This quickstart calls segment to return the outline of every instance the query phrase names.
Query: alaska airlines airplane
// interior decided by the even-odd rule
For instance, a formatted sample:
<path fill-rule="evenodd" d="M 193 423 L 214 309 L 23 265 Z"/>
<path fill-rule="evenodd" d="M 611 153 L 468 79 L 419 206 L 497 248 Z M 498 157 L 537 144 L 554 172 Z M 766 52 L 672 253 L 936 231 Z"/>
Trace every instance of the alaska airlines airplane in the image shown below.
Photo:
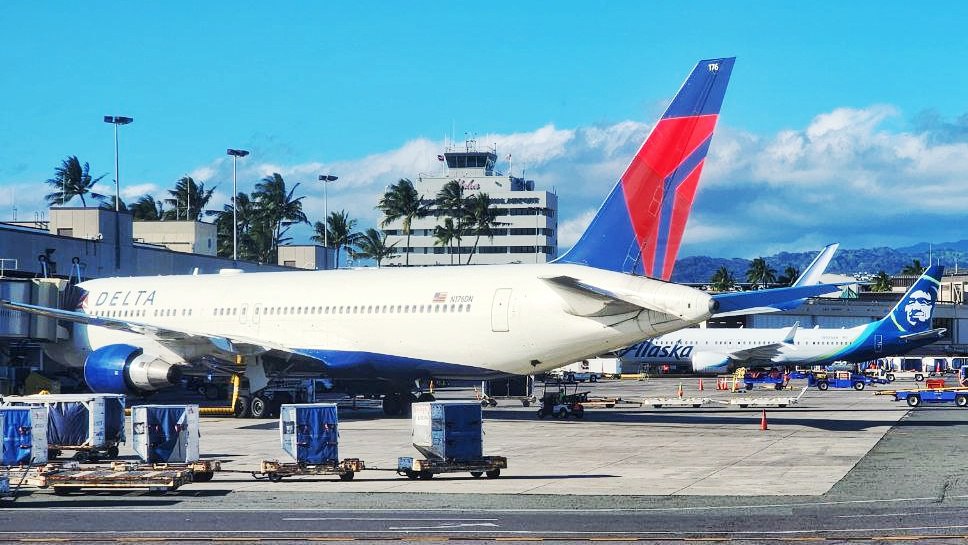
<path fill-rule="evenodd" d="M 943 272 L 943 266 L 937 265 L 928 268 L 884 318 L 870 324 L 847 329 L 800 329 L 798 324 L 783 329 L 697 329 L 686 329 L 652 339 L 631 347 L 620 355 L 621 363 L 656 364 L 690 363 L 694 372 L 709 373 L 725 373 L 740 367 L 764 367 L 823 364 L 837 361 L 860 362 L 902 354 L 940 339 L 946 329 L 931 329 L 931 319 Z"/>
<path fill-rule="evenodd" d="M 734 294 L 719 299 L 692 288 L 666 282 L 672 269 L 735 59 L 723 57 L 699 62 L 577 243 L 563 256 L 550 264 L 252 273 L 229 270 L 221 274 L 93 279 L 76 285 L 81 295 L 74 311 L 0 301 L 0 307 L 73 321 L 71 341 L 48 347 L 52 359 L 83 369 L 86 384 L 96 392 L 145 393 L 177 383 L 182 368 L 200 361 L 246 362 L 245 371 L 253 393 L 265 386 L 267 377 L 303 371 L 361 384 L 359 391 L 384 394 L 383 407 L 386 414 L 401 414 L 414 399 L 414 382 L 436 378 L 485 379 L 504 375 L 539 373 L 701 322 L 715 313 L 778 303 L 829 291 L 829 287 L 802 287 Z"/>

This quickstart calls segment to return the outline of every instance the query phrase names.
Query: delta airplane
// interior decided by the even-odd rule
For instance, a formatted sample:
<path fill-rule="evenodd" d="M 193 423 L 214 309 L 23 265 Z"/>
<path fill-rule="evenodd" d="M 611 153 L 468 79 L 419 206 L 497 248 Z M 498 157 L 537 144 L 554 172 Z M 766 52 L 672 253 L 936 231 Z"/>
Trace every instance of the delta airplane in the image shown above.
<path fill-rule="evenodd" d="M 48 347 L 53 359 L 82 369 L 87 384 L 94 392 L 145 393 L 173 385 L 187 366 L 212 361 L 243 363 L 253 393 L 264 387 L 269 377 L 298 372 L 313 372 L 382 395 L 386 414 L 403 414 L 415 399 L 430 400 L 429 394 L 414 396 L 416 382 L 444 378 L 481 379 L 543 372 L 702 322 L 714 313 L 760 307 L 831 291 L 828 287 L 799 287 L 714 297 L 702 291 L 666 281 L 671 273 L 734 62 L 733 58 L 702 60 L 693 70 L 575 246 L 553 263 L 476 266 L 255 273 L 226 270 L 218 274 L 94 279 L 80 283 L 75 311 L 0 301 L 2 307 L 73 322 L 70 341 Z"/>
<path fill-rule="evenodd" d="M 947 330 L 943 328 L 931 329 L 931 319 L 943 272 L 943 266 L 935 265 L 927 269 L 883 319 L 866 325 L 847 329 L 800 329 L 798 324 L 782 329 L 685 329 L 649 340 L 629 348 L 619 356 L 623 364 L 691 364 L 693 371 L 699 373 L 725 373 L 740 367 L 765 367 L 824 364 L 836 361 L 860 362 L 902 354 L 940 339 Z"/>

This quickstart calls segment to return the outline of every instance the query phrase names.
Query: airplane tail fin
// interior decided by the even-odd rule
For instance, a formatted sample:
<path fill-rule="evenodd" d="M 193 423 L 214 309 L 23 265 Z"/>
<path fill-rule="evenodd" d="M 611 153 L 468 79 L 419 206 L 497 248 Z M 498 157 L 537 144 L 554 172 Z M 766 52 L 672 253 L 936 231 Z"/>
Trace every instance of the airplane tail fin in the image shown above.
<path fill-rule="evenodd" d="M 666 280 L 670 278 L 731 72 L 735 58 L 700 60 L 629 165 L 629 166 L 576 244 L 556 262 L 583 264 L 602 269 L 654 277 Z"/>
<path fill-rule="evenodd" d="M 881 320 L 877 328 L 880 332 L 907 335 L 921 333 L 931 329 L 934 308 L 940 289 L 940 283 L 943 273 L 944 267 L 940 265 L 931 265 L 908 290 L 886 317 Z"/>

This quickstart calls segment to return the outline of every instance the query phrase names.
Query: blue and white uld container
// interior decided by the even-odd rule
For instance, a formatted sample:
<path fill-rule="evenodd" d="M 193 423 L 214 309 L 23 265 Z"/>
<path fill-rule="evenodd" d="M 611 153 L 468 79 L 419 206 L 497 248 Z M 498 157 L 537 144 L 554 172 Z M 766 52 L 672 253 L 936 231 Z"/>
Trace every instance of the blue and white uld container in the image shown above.
<path fill-rule="evenodd" d="M 329 403 L 317 403 L 315 404 L 285 404 L 280 407 L 280 435 L 283 449 L 298 462 L 309 464 L 338 464 L 338 422 L 337 405 Z"/>
<path fill-rule="evenodd" d="M 3 399 L 4 406 L 19 406 L 34 405 L 48 407 L 48 445 L 51 449 L 76 447 L 102 449 L 125 442 L 125 396 L 118 394 L 39 394 L 27 396 L 10 396 Z"/>
<path fill-rule="evenodd" d="M 478 402 L 433 401 L 412 404 L 412 442 L 415 448 L 429 458 L 462 461 L 482 458 L 483 446 L 482 411 Z"/>
<path fill-rule="evenodd" d="M 2 424 L 2 439 L 3 443 L 1 465 L 10 466 L 19 465 L 42 464 L 46 463 L 48 459 L 47 429 L 48 421 L 47 408 L 35 406 L 22 406 L 20 407 L 0 407 L 0 411 L 3 415 Z"/>
<path fill-rule="evenodd" d="M 137 455 L 146 463 L 186 463 L 198 461 L 200 457 L 199 448 L 199 416 L 198 405 L 141 405 L 132 407 L 132 445 Z"/>

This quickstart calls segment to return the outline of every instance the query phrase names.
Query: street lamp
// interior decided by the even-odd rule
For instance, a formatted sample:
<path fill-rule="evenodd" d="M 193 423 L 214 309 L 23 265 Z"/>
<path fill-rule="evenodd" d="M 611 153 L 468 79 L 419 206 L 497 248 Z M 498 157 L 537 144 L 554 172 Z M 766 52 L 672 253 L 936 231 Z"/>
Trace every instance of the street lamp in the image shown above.
<path fill-rule="evenodd" d="M 226 152 L 229 155 L 233 157 L 233 193 L 232 197 L 233 213 L 233 261 L 237 261 L 237 207 L 236 203 L 237 191 L 237 159 L 248 155 L 249 151 L 245 150 L 228 148 Z"/>
<path fill-rule="evenodd" d="M 120 204 L 119 146 L 119 125 L 126 125 L 133 122 L 133 118 L 122 116 L 104 116 L 103 121 L 114 125 L 115 147 L 115 183 L 116 187 L 115 204 L 115 247 L 116 269 L 120 270 L 121 264 L 120 218 L 119 220 Z"/>
<path fill-rule="evenodd" d="M 119 135 L 118 126 L 133 123 L 133 118 L 122 116 L 104 116 L 103 118 L 104 122 L 113 124 L 115 127 L 115 181 L 116 188 L 115 205 L 115 211 L 119 212 L 120 185 L 119 178 Z"/>
<path fill-rule="evenodd" d="M 328 258 L 328 227 L 327 223 L 328 219 L 328 205 L 327 186 L 329 182 L 337 181 L 338 177 L 333 175 L 319 175 L 317 180 L 323 182 L 324 190 L 324 216 L 323 220 L 324 240 L 324 252 L 326 256 L 326 261 L 325 265 L 326 269 L 329 269 Z"/>

